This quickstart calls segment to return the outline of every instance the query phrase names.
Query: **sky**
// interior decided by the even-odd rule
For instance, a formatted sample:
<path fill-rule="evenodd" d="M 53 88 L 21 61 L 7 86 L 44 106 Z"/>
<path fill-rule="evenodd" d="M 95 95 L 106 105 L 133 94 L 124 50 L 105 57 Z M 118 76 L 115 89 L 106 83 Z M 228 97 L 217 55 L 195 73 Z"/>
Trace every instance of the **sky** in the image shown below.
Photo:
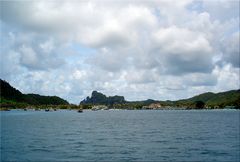
<path fill-rule="evenodd" d="M 219 92 L 240 88 L 239 16 L 239 0 L 148 0 L 84 0 L 80 1 L 74 0 L 68 0 L 12 1 L 0 1 L 0 52 L 0 78 L 5 80 L 24 93 L 35 93 L 43 95 L 57 95 L 76 105 L 94 90 L 100 91 L 108 96 L 117 95 L 122 95 L 129 101 L 150 99 L 163 100 L 175 100 L 190 97 L 205 92 Z"/>

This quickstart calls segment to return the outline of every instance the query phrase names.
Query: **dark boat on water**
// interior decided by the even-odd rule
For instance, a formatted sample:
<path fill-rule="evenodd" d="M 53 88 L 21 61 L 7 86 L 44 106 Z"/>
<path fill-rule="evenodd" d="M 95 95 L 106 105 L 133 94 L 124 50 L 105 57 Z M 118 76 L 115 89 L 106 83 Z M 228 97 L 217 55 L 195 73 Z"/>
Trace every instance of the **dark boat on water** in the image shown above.
<path fill-rule="evenodd" d="M 83 111 L 84 110 L 80 109 L 79 108 L 78 113 L 82 113 Z"/>

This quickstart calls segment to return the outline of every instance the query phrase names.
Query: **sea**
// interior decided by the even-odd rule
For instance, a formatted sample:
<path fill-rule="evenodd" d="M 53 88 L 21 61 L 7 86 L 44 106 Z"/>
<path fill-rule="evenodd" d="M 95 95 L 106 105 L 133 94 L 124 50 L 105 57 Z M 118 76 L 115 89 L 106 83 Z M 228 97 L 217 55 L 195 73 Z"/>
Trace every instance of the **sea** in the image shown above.
<path fill-rule="evenodd" d="M 0 153 L 1 162 L 9 161 L 14 162 L 77 162 L 83 161 L 84 162 L 100 161 L 105 162 L 129 162 L 133 161 L 140 162 L 156 161 L 191 162 L 215 162 L 240 162 L 240 110 L 101 110 L 97 111 L 85 110 L 81 114 L 73 110 L 61 110 L 50 112 L 29 110 L 27 111 L 19 110 L 1 111 L 1 155 Z"/>

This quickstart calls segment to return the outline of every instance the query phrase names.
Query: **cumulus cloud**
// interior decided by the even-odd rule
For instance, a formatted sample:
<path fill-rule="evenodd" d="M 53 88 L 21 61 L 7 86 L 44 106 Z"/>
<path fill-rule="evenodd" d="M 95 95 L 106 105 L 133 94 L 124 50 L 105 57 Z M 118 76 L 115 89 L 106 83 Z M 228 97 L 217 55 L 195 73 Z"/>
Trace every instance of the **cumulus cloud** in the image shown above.
<path fill-rule="evenodd" d="M 232 64 L 234 67 L 238 67 L 239 69 L 240 65 L 240 56 L 239 41 L 239 33 L 240 35 L 239 31 L 234 33 L 230 36 L 225 41 L 224 39 L 222 46 L 223 44 L 222 52 L 223 50 L 223 61 L 225 61 Z"/>
<path fill-rule="evenodd" d="M 4 1 L 0 2 L 1 15 L 0 19 L 1 31 L 1 73 L 1 78 L 5 78 L 21 90 L 28 93 L 32 92 L 44 94 L 58 95 L 67 99 L 71 102 L 77 103 L 92 92 L 92 90 L 99 90 L 109 95 L 123 95 L 130 100 L 153 98 L 154 99 L 177 99 L 186 97 L 206 91 L 219 91 L 239 88 L 239 8 L 238 1 L 204 1 L 185 0 L 177 1 L 173 0 L 133 1 L 100 1 L 96 0 L 86 1 L 44 1 Z"/>
<path fill-rule="evenodd" d="M 179 74 L 191 72 L 210 72 L 212 68 L 212 64 L 211 57 L 213 56 L 211 47 L 207 39 L 199 33 L 195 32 L 185 29 L 174 27 L 168 27 L 170 28 L 161 29 L 157 31 L 154 35 L 156 49 L 152 52 L 158 53 L 157 57 L 158 56 L 164 58 L 162 62 L 164 66 L 169 68 L 165 69 L 167 73 Z"/>
<path fill-rule="evenodd" d="M 32 48 L 23 44 L 23 45 L 19 47 L 18 51 L 20 54 L 20 64 L 21 64 L 26 67 L 33 70 L 43 70 L 53 68 L 58 68 L 58 67 L 63 65 L 64 63 L 64 61 L 58 57 L 55 53 L 50 53 L 48 47 L 45 46 L 41 44 L 40 47 L 35 47 L 35 49 Z"/>
<path fill-rule="evenodd" d="M 230 19 L 235 19 L 235 18 L 239 19 L 239 1 L 231 0 L 233 1 L 220 0 L 212 1 L 204 0 L 202 4 L 203 8 L 210 14 L 211 14 L 212 18 L 217 19 L 221 21 L 226 21 Z"/>

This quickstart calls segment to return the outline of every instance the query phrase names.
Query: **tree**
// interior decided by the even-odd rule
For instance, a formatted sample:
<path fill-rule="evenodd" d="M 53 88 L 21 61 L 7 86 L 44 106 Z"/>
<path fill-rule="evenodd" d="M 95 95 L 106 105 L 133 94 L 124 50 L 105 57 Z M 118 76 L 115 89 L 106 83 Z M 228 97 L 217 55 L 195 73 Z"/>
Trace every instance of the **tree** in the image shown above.
<path fill-rule="evenodd" d="M 202 101 L 196 101 L 195 104 L 195 108 L 198 109 L 203 109 L 205 105 L 206 104 Z"/>

